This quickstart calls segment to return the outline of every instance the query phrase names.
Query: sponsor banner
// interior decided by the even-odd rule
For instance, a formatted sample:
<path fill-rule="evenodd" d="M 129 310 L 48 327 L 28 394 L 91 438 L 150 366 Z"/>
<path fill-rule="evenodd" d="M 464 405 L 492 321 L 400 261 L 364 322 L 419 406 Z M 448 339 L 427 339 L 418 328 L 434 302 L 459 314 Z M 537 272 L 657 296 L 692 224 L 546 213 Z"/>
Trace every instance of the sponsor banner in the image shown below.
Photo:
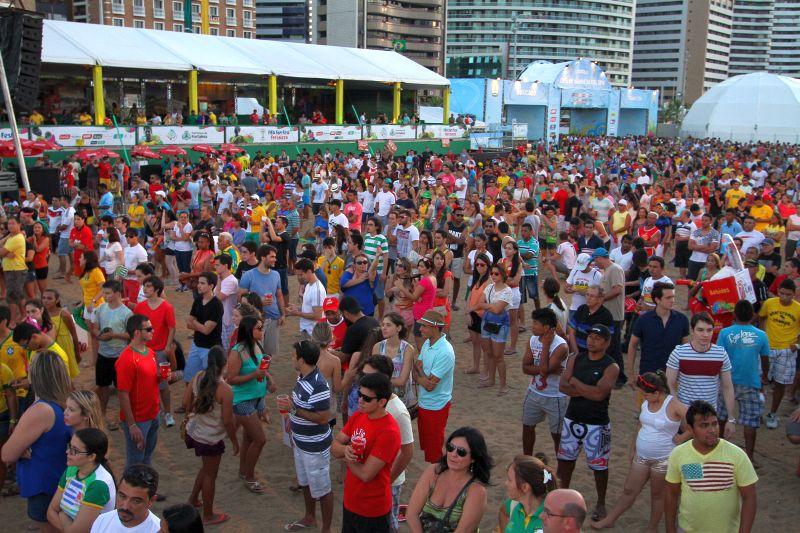
<path fill-rule="evenodd" d="M 611 136 L 617 136 L 619 129 L 620 101 L 620 94 L 615 90 L 610 96 L 607 118 L 606 131 L 606 135 Z"/>
<path fill-rule="evenodd" d="M 0 141 L 10 141 L 12 138 L 12 128 L 0 128 Z M 18 131 L 19 131 L 20 138 L 24 139 L 28 139 L 28 127 L 19 127 Z"/>
<path fill-rule="evenodd" d="M 370 124 L 365 126 L 364 131 L 364 138 L 371 140 L 382 140 L 386 139 L 407 140 L 411 140 L 416 139 L 416 130 L 415 126 L 390 125 L 386 124 Z"/>
<path fill-rule="evenodd" d="M 136 141 L 136 127 L 128 127 L 112 128 L 88 126 L 32 126 L 31 131 L 31 140 L 47 139 L 65 147 L 89 147 L 134 145 Z M 19 134 L 23 135 L 21 129 Z"/>
<path fill-rule="evenodd" d="M 528 124 L 524 123 L 512 123 L 512 139 L 528 139 Z"/>
<path fill-rule="evenodd" d="M 361 126 L 314 125 L 299 125 L 299 142 L 319 142 L 342 141 L 356 141 L 361 139 L 362 130 Z"/>
<path fill-rule="evenodd" d="M 227 142 L 237 144 L 244 144 L 255 143 L 260 144 L 283 143 L 295 143 L 299 141 L 298 127 L 294 126 L 227 126 Z"/>
<path fill-rule="evenodd" d="M 166 145 L 221 144 L 225 142 L 225 128 L 216 126 L 203 127 L 199 126 L 139 126 L 139 144 L 154 145 Z"/>
<path fill-rule="evenodd" d="M 466 137 L 466 128 L 461 125 L 429 124 L 421 124 L 417 126 L 417 138 L 422 139 L 457 139 Z"/>

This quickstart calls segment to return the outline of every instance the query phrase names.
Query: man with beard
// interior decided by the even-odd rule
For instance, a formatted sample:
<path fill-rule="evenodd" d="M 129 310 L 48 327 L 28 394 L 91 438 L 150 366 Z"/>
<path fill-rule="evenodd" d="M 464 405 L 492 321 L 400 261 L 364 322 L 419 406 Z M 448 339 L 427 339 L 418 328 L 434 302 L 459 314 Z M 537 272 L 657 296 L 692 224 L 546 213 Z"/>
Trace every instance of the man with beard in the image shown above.
<path fill-rule="evenodd" d="M 139 533 L 158 533 L 161 529 L 161 519 L 150 510 L 156 501 L 156 494 L 159 478 L 157 471 L 151 467 L 143 464 L 137 464 L 126 468 L 122 475 L 116 494 L 116 510 L 101 514 L 94 522 L 91 529 L 91 533 L 126 533 L 132 531 Z"/>

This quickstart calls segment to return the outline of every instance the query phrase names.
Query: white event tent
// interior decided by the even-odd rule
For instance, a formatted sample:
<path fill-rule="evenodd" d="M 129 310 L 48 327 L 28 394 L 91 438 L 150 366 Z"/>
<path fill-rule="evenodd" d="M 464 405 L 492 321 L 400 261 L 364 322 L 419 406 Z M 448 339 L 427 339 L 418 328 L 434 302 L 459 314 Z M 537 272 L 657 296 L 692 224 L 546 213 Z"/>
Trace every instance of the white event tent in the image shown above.
<path fill-rule="evenodd" d="M 758 72 L 732 77 L 710 89 L 694 103 L 683 120 L 680 133 L 682 137 L 711 138 L 741 142 L 763 141 L 800 143 L 800 80 L 793 78 L 765 72 Z"/>
<path fill-rule="evenodd" d="M 176 72 L 188 72 L 194 70 L 222 77 L 241 76 L 276 76 L 285 78 L 382 83 L 401 82 L 404 87 L 412 89 L 449 87 L 448 80 L 395 51 L 372 50 L 276 41 L 227 37 L 48 20 L 44 20 L 42 59 L 44 65 L 75 66 L 96 66 L 127 69 L 133 71 L 152 70 Z"/>

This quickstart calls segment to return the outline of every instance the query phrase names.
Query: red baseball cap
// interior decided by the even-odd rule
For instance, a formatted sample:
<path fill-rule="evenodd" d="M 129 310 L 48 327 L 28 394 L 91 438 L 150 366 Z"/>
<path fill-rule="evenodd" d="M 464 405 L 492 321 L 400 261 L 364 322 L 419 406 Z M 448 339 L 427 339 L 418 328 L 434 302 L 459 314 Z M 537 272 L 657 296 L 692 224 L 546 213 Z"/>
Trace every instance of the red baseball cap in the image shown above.
<path fill-rule="evenodd" d="M 323 302 L 323 311 L 325 312 L 330 311 L 334 311 L 338 310 L 339 306 L 339 302 L 338 298 L 334 297 L 326 297 Z"/>

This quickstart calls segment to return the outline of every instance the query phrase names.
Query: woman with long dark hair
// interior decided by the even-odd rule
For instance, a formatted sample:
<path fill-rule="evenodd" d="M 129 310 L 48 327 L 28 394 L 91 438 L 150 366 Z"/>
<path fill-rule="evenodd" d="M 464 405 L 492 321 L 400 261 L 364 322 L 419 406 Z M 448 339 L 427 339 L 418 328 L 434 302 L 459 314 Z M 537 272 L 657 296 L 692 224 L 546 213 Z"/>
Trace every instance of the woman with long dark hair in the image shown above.
<path fill-rule="evenodd" d="M 480 366 L 482 350 L 481 337 L 482 318 L 484 313 L 484 309 L 477 309 L 477 305 L 482 301 L 484 291 L 490 280 L 490 274 L 491 261 L 485 253 L 480 253 L 475 256 L 469 295 L 468 304 L 465 311 L 468 317 L 468 324 L 469 340 L 472 345 L 473 357 L 473 367 L 464 373 L 468 374 L 479 374 Z M 488 357 L 484 364 L 484 372 L 481 378 L 485 378 L 488 374 Z"/>
<path fill-rule="evenodd" d="M 516 347 L 519 333 L 518 323 L 524 324 L 524 320 L 519 321 L 518 312 L 521 301 L 521 297 L 520 284 L 523 272 L 522 263 L 522 259 L 519 251 L 519 247 L 516 242 L 509 240 L 502 245 L 506 256 L 499 261 L 506 270 L 507 276 L 507 284 L 511 288 L 512 296 L 512 301 L 508 308 L 510 324 L 508 348 L 504 351 L 505 355 L 513 355 L 517 353 Z"/>
<path fill-rule="evenodd" d="M 67 447 L 67 467 L 63 474 L 47 511 L 47 519 L 50 525 L 65 533 L 75 533 L 88 532 L 96 519 L 101 513 L 113 511 L 115 507 L 116 488 L 112 471 L 107 459 L 108 439 L 102 430 L 95 428 L 86 428 L 76 431 Z"/>
<path fill-rule="evenodd" d="M 227 513 L 214 513 L 215 483 L 222 455 L 225 449 L 224 438 L 226 432 L 231 441 L 235 456 L 240 452 L 232 406 L 233 402 L 233 392 L 231 386 L 222 379 L 226 364 L 225 350 L 218 346 L 214 346 L 209 350 L 207 368 L 196 375 L 185 389 L 183 404 L 187 417 L 185 441 L 187 448 L 192 448 L 202 461 L 202 466 L 196 477 L 189 500 L 192 505 L 203 508 L 203 521 L 207 524 L 220 524 L 231 518 Z M 202 503 L 199 498 L 202 493 Z"/>
<path fill-rule="evenodd" d="M 432 253 L 433 273 L 436 279 L 436 291 L 433 306 L 434 309 L 445 317 L 445 322 L 444 333 L 448 334 L 450 329 L 452 317 L 451 297 L 454 280 L 454 275 L 447 267 L 445 254 L 441 250 L 437 250 Z"/>
<path fill-rule="evenodd" d="M 433 274 L 433 263 L 428 257 L 422 257 L 417 264 L 419 279 L 411 292 L 402 287 L 398 288 L 397 293 L 413 302 L 412 309 L 415 322 L 414 327 L 414 334 L 416 346 L 418 351 L 421 347 L 423 342 L 419 326 L 417 321 L 422 318 L 425 312 L 432 308 L 436 292 L 436 278 Z"/>
<path fill-rule="evenodd" d="M 493 387 L 495 383 L 495 370 L 499 378 L 499 388 L 498 395 L 504 395 L 508 392 L 506 376 L 506 364 L 504 358 L 505 347 L 509 336 L 510 320 L 507 308 L 511 305 L 513 298 L 511 288 L 506 284 L 507 274 L 505 269 L 501 264 L 496 264 L 490 268 L 491 281 L 484 290 L 482 300 L 476 304 L 475 309 L 484 311 L 481 334 L 483 351 L 488 360 L 487 377 L 478 384 L 478 388 L 486 388 Z"/>
<path fill-rule="evenodd" d="M 87 251 L 80 256 L 80 267 L 83 273 L 79 280 L 83 295 L 83 306 L 84 304 L 83 317 L 87 323 L 87 327 L 91 328 L 91 323 L 95 322 L 94 310 L 104 303 L 102 291 L 102 286 L 106 279 L 104 274 L 99 265 L 99 260 L 96 251 Z M 90 347 L 90 360 L 92 365 L 96 361 L 98 346 L 98 340 L 96 336 L 89 335 Z"/>
<path fill-rule="evenodd" d="M 493 462 L 488 452 L 484 437 L 479 430 L 471 427 L 462 427 L 453 432 L 446 441 L 446 452 L 437 463 L 428 466 L 415 486 L 406 511 L 407 524 L 412 533 L 421 533 L 429 531 L 454 531 L 473 532 L 477 530 L 487 506 L 487 493 L 486 486 L 490 484 L 491 472 Z"/>
<path fill-rule="evenodd" d="M 394 312 L 390 312 L 384 315 L 380 326 L 383 340 L 374 345 L 371 354 L 385 356 L 392 361 L 393 369 L 391 381 L 394 393 L 401 399 L 407 408 L 414 408 L 417 404 L 416 391 L 413 383 L 412 372 L 416 359 L 416 349 L 406 340 L 409 330 L 402 316 Z"/>
<path fill-rule="evenodd" d="M 271 375 L 260 367 L 262 358 L 269 354 L 263 354 L 262 342 L 264 325 L 261 317 L 245 316 L 241 321 L 237 329 L 237 344 L 233 347 L 225 369 L 225 381 L 231 385 L 233 394 L 233 412 L 239 425 L 244 429 L 241 446 L 239 474 L 250 492 L 259 493 L 264 492 L 264 487 L 255 477 L 255 466 L 266 441 L 261 421 L 267 422 L 265 399 L 268 391 L 273 393 L 277 388 Z"/>
<path fill-rule="evenodd" d="M 543 527 L 541 516 L 544 509 L 544 500 L 548 492 L 557 489 L 556 473 L 547 466 L 543 459 L 526 455 L 518 455 L 514 459 L 508 469 L 505 484 L 507 498 L 501 504 L 499 512 L 499 530 L 503 533 L 526 533 L 530 531 L 541 531 Z"/>

